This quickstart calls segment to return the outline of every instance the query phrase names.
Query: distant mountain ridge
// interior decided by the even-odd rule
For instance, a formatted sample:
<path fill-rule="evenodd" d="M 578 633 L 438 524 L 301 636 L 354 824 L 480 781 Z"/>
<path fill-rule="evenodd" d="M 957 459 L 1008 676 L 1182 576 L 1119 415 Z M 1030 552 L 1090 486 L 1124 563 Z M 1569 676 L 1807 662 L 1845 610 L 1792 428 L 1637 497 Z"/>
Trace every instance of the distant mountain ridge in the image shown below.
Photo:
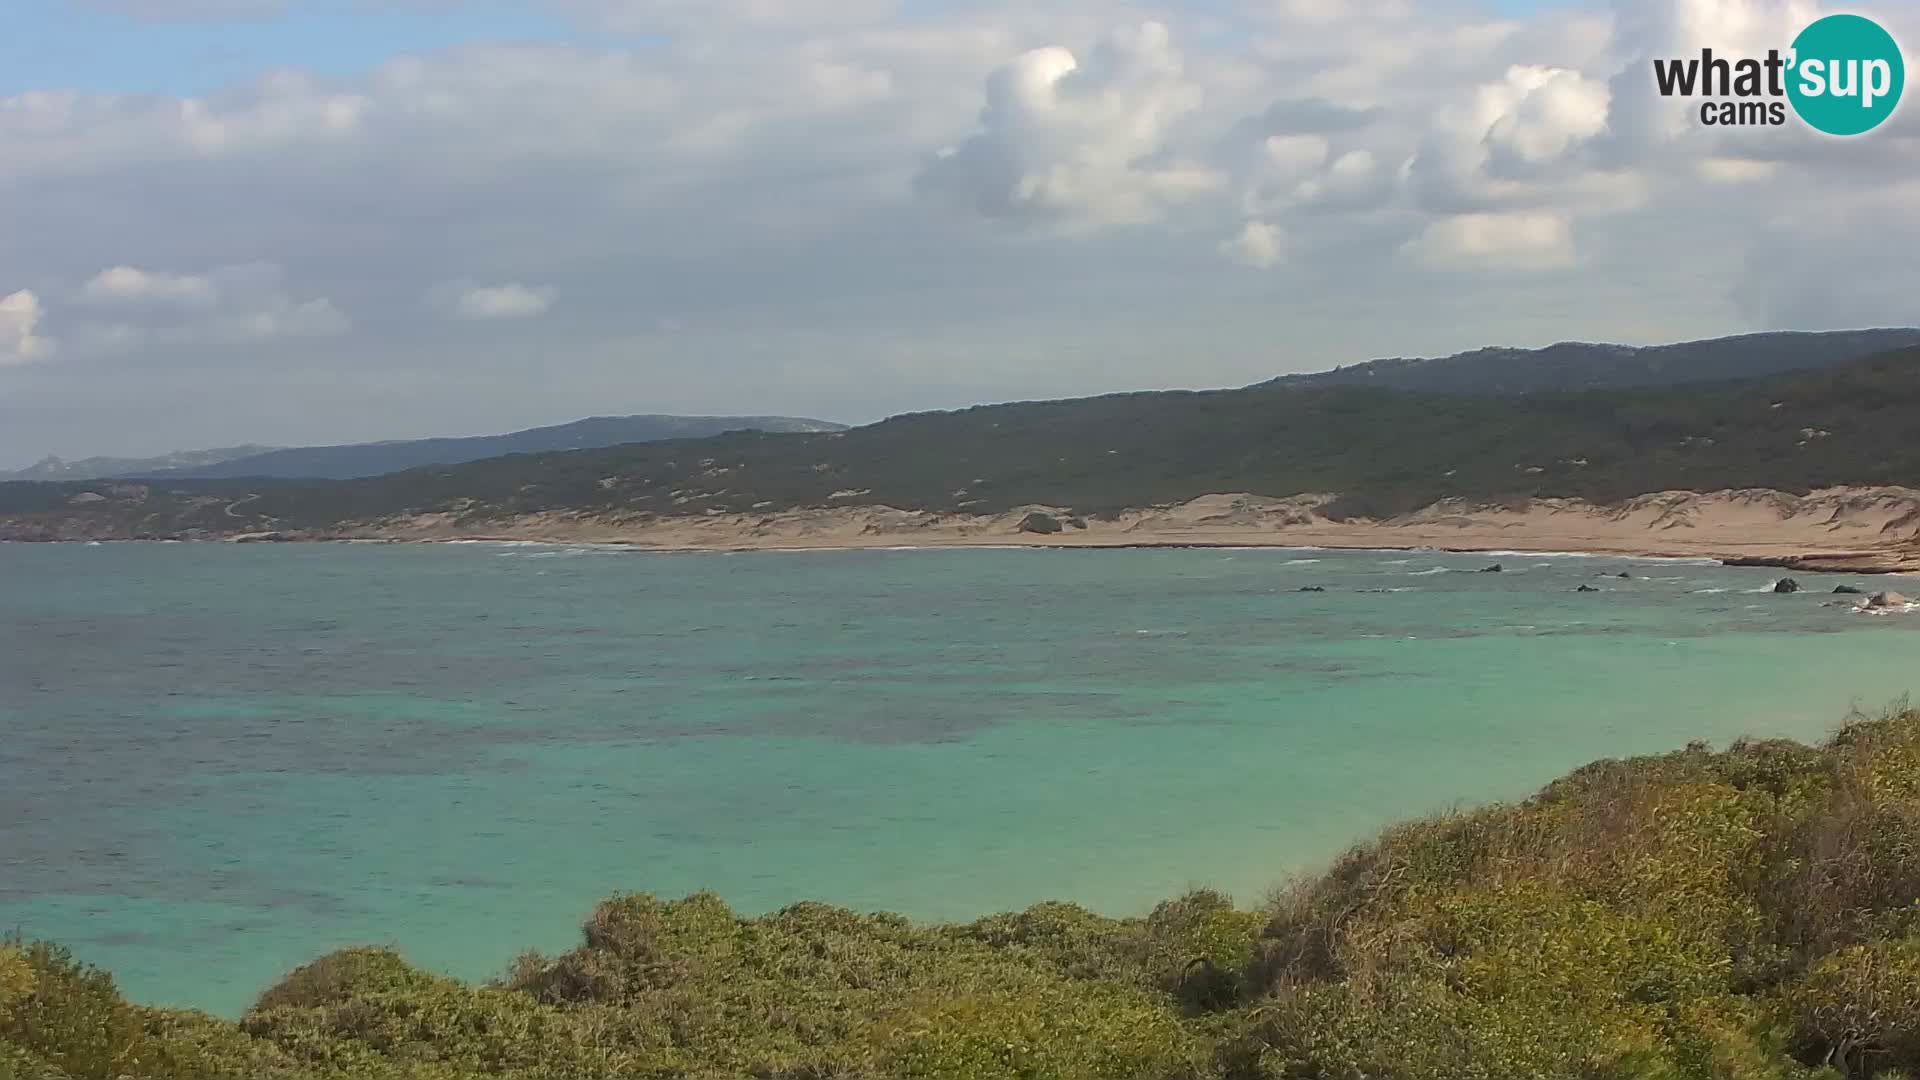
<path fill-rule="evenodd" d="M 254 477 L 284 479 L 357 479 L 431 465 L 455 464 L 514 454 L 600 448 L 630 443 L 703 437 L 744 430 L 780 433 L 821 433 L 845 430 L 842 425 L 812 419 L 785 417 L 698 417 L 649 414 L 596 418 L 490 436 L 436 438 L 296 448 L 244 447 L 221 450 L 182 452 L 151 459 L 97 458 L 68 463 L 52 458 L 19 473 L 0 473 L 0 480 L 57 481 L 123 478 L 212 479 Z"/>
<path fill-rule="evenodd" d="M 271 446 L 249 444 L 241 446 L 193 451 L 179 451 L 151 458 L 93 457 L 69 461 L 51 455 L 29 467 L 15 471 L 0 471 L 0 481 L 75 481 L 140 474 L 180 474 L 185 470 L 216 465 L 226 461 L 267 453 L 279 449 Z"/>
<path fill-rule="evenodd" d="M 1830 332 L 1769 332 L 1646 347 L 1566 341 L 1538 349 L 1491 347 L 1444 357 L 1380 359 L 1326 371 L 1282 376 L 1271 382 L 1284 385 L 1362 385 L 1401 390 L 1488 395 L 1513 395 L 1676 385 L 1747 378 L 1834 366 L 1879 353 L 1920 345 L 1920 328 L 1888 328 Z"/>
<path fill-rule="evenodd" d="M 1237 390 L 1142 392 L 907 415 L 835 434 L 772 434 L 754 431 L 545 454 L 520 454 L 343 481 L 235 479 L 129 483 L 0 484 L 0 539 L 196 538 L 267 532 L 315 537 L 385 535 L 386 523 L 441 518 L 447 526 L 479 530 L 536 514 L 629 523 L 843 507 L 880 507 L 945 514 L 992 515 L 1040 505 L 1098 518 L 1228 492 L 1283 499 L 1312 492 L 1339 496 L 1316 511 L 1336 520 L 1388 518 L 1452 499 L 1483 506 L 1557 496 L 1607 505 L 1654 492 L 1766 489 L 1795 494 L 1836 487 L 1920 487 L 1920 443 L 1912 439 L 1911 417 L 1920 412 L 1920 345 L 1839 365 L 1733 381 L 1508 396 L 1448 394 L 1364 385 L 1265 384 Z"/>
<path fill-rule="evenodd" d="M 1507 396 L 1678 385 L 1752 378 L 1836 366 L 1872 355 L 1920 345 L 1920 328 L 1883 328 L 1828 332 L 1768 332 L 1656 346 L 1564 342 L 1537 349 L 1491 347 L 1442 357 L 1378 359 L 1325 371 L 1280 376 L 1257 387 L 1321 387 L 1352 386 L 1458 395 Z M 590 449 L 671 439 L 702 438 L 743 430 L 777 433 L 824 433 L 848 430 L 844 425 L 793 417 L 692 417 L 651 414 L 587 419 L 500 435 L 412 440 L 282 449 L 256 446 L 181 452 L 149 459 L 93 458 L 68 462 L 53 457 L 17 472 L 0 471 L 0 481 L 78 481 L 119 478 L 221 479 L 253 477 L 280 479 L 358 479 L 432 465 L 453 465 L 504 455 Z"/>

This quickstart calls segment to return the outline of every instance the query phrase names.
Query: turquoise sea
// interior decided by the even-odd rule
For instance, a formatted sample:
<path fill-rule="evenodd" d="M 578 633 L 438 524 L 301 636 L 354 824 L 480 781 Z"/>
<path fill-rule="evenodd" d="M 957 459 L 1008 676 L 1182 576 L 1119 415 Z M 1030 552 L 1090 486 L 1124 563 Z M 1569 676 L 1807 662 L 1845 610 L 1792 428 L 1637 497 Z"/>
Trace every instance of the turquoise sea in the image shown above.
<path fill-rule="evenodd" d="M 952 550 L 668 555 L 562 546 L 137 545 L 0 545 L 0 927 L 59 940 L 113 971 L 135 999 L 234 1013 L 285 970 L 343 943 L 394 943 L 419 963 L 471 978 L 497 973 L 520 947 L 564 948 L 594 900 L 621 889 L 677 895 L 708 887 L 748 913 L 806 898 L 957 920 L 1055 897 L 1127 914 L 1194 884 L 1214 885 L 1248 902 L 1399 817 L 1518 795 L 1585 761 L 1756 734 L 1820 738 L 1856 706 L 1875 711 L 1920 683 L 1920 616 L 1869 617 L 1834 604 L 1836 577 L 1802 576 L 1807 593 L 1772 596 L 1773 573 L 1690 562 L 1509 555 L 1271 550 Z M 1920 592 L 1913 579 L 1859 583 Z"/>

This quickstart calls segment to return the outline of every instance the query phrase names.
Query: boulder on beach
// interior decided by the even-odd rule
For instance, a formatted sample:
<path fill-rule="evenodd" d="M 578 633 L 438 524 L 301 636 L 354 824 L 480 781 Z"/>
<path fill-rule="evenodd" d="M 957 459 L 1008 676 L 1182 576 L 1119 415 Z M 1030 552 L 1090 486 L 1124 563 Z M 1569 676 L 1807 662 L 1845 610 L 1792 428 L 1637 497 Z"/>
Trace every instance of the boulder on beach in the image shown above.
<path fill-rule="evenodd" d="M 1077 530 L 1084 530 L 1088 528 L 1088 523 L 1084 518 L 1075 516 L 1069 519 L 1066 524 L 1070 527 Z"/>
<path fill-rule="evenodd" d="M 1773 591 L 1777 594 L 1792 594 L 1802 591 L 1802 586 L 1794 579 L 1789 578 L 1778 581 L 1775 585 Z"/>
<path fill-rule="evenodd" d="M 1031 534 L 1050 535 L 1062 532 L 1063 527 L 1059 520 L 1052 515 L 1040 512 L 1031 512 L 1019 524 L 1018 531 Z"/>
<path fill-rule="evenodd" d="M 1908 597 L 1892 590 L 1875 594 L 1866 601 L 1866 607 L 1876 609 L 1887 609 L 1906 606 L 1913 603 Z"/>
<path fill-rule="evenodd" d="M 1848 585 L 1839 585 L 1833 591 L 1833 595 L 1864 595 L 1864 590 L 1854 586 Z"/>

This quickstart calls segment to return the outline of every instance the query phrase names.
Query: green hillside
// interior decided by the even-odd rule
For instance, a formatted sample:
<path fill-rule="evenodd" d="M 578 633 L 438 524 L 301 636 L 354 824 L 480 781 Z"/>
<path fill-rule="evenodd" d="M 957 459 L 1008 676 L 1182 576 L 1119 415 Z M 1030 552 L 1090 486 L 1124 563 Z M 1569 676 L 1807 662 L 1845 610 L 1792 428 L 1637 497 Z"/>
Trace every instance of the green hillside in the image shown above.
<path fill-rule="evenodd" d="M 1324 1077 L 1800 1080 L 1920 1076 L 1920 712 L 1848 725 L 1824 749 L 1767 741 L 1587 766 L 1526 801 L 1397 826 L 1251 912 L 1203 891 L 1165 902 L 1144 918 L 1110 919 L 1061 902 L 959 925 L 927 926 L 808 903 L 745 919 L 708 894 L 671 902 L 633 894 L 605 901 L 586 920 L 579 946 L 559 957 L 524 955 L 495 983 L 475 987 L 415 969 L 389 950 L 355 948 L 315 960 L 267 991 L 238 1023 L 127 1004 L 106 976 L 45 944 L 0 944 L 0 1077 L 690 1077 L 1251 1080 Z"/>
<path fill-rule="evenodd" d="M 1448 497 L 1494 500 L 1540 496 L 1577 496 L 1609 501 L 1656 490 L 1766 487 L 1795 492 L 1835 484 L 1920 484 L 1920 445 L 1910 435 L 1920 408 L 1920 347 L 1835 367 L 1752 380 L 1663 388 L 1502 397 L 1469 397 L 1342 386 L 1271 384 L 1230 391 L 1141 393 L 904 416 L 839 434 L 747 433 L 565 453 L 513 456 L 345 482 L 158 483 L 95 501 L 86 485 L 0 485 L 0 507 L 16 536 L 50 521 L 128 532 L 317 528 L 411 511 L 448 511 L 473 520 L 553 509 L 670 515 L 865 504 L 948 511 L 993 512 L 1040 502 L 1095 515 L 1226 491 L 1282 496 L 1308 492 L 1340 493 L 1347 513 L 1377 515 L 1409 510 Z"/>

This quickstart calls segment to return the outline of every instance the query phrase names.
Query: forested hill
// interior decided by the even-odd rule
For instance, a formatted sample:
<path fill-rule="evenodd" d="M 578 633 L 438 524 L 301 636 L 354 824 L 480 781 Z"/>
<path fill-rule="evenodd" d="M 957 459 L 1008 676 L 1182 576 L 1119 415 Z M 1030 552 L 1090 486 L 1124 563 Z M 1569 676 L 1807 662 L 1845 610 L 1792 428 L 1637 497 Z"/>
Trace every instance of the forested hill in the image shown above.
<path fill-rule="evenodd" d="M 1902 328 L 1815 333 L 1779 332 L 1746 335 L 1650 347 L 1564 342 L 1541 349 L 1487 348 L 1440 358 L 1377 360 L 1327 371 L 1281 377 L 1278 382 L 1306 385 L 1359 385 L 1450 393 L 1509 395 L 1669 385 L 1748 378 L 1836 365 L 1894 349 L 1920 345 L 1920 329 Z"/>
<path fill-rule="evenodd" d="M 455 464 L 512 454 L 574 450 L 671 439 L 699 438 L 737 430 L 777 432 L 817 432 L 843 430 L 843 426 L 817 420 L 771 416 L 709 417 L 659 415 L 592 417 L 569 423 L 497 435 L 425 439 L 279 449 L 170 472 L 168 476 L 199 479 L 253 477 L 344 479 L 372 476 L 431 465 Z M 136 477 L 142 474 L 128 470 L 114 475 Z"/>
<path fill-rule="evenodd" d="M 1038 502 L 1098 514 L 1224 492 L 1341 494 L 1344 511 L 1369 517 L 1408 510 L 1448 497 L 1578 496 L 1607 501 L 1665 489 L 1715 490 L 1760 487 L 1799 491 L 1840 484 L 1920 486 L 1920 442 L 1911 437 L 1920 408 L 1920 347 L 1833 368 L 1731 383 L 1502 398 L 1412 393 L 1363 387 L 1269 384 L 1234 391 L 1141 393 L 910 415 L 842 433 L 780 435 L 753 432 L 553 454 L 519 455 L 351 481 L 231 481 L 0 485 L 0 535 L 31 539 L 47 523 L 93 522 L 105 536 L 318 528 L 412 512 L 450 512 L 471 520 L 550 510 L 674 515 L 880 504 L 912 509 L 991 513 Z"/>

